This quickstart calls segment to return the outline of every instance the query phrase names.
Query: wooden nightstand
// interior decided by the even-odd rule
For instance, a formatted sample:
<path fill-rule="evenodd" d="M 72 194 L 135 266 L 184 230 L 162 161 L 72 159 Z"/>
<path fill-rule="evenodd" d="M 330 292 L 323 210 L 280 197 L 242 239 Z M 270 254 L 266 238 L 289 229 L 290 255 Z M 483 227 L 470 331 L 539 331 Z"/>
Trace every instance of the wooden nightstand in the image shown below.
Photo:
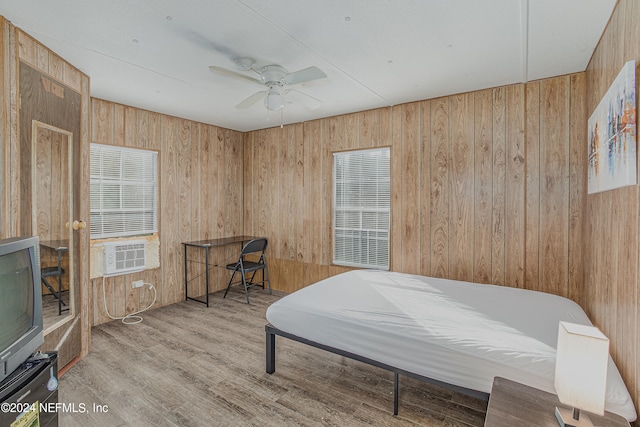
<path fill-rule="evenodd" d="M 485 423 L 485 427 L 511 427 L 515 426 L 524 427 L 558 427 L 559 425 L 554 415 L 555 407 L 561 405 L 556 395 L 497 376 L 494 380 L 490 396 Z M 604 416 L 588 414 L 594 425 L 600 427 L 629 427 L 629 423 L 621 416 L 606 412 Z"/>

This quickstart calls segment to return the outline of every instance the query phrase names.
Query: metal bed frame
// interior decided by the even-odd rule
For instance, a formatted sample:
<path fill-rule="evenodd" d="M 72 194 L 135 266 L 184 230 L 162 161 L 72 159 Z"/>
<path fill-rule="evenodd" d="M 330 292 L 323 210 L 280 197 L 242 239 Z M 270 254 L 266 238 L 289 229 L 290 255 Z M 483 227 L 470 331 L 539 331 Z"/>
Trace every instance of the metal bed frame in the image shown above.
<path fill-rule="evenodd" d="M 461 393 L 486 401 L 489 401 L 489 394 L 487 393 L 451 384 L 440 381 L 411 372 L 356 354 L 309 340 L 283 331 L 270 324 L 265 325 L 266 341 L 266 372 L 272 375 L 275 371 L 275 355 L 276 335 L 336 354 L 342 356 L 393 372 L 394 374 L 394 407 L 393 414 L 398 415 L 398 398 L 399 376 L 400 374 Z"/>

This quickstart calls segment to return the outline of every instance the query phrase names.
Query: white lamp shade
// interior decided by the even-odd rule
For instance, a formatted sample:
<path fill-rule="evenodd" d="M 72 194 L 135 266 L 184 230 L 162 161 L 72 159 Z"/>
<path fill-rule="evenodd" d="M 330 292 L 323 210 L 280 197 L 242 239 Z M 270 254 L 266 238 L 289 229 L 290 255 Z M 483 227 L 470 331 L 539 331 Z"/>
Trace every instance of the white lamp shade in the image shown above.
<path fill-rule="evenodd" d="M 272 111 L 278 111 L 284 108 L 285 104 L 284 96 L 279 93 L 269 93 L 265 99 L 265 104 L 266 108 Z"/>
<path fill-rule="evenodd" d="M 556 361 L 555 382 L 555 388 L 559 399 L 563 404 L 600 415 L 604 414 L 608 360 L 609 354 L 609 339 L 596 327 L 564 322 L 560 322 L 559 327 Z"/>

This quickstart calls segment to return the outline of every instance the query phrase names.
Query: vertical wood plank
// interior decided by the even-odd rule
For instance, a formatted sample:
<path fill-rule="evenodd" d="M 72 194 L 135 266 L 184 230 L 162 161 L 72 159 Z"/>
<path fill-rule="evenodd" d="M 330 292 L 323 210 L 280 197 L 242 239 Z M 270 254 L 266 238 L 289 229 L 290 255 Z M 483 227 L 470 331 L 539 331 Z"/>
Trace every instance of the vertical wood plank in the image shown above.
<path fill-rule="evenodd" d="M 281 247 L 283 242 L 279 230 L 279 214 L 276 212 L 281 212 L 282 193 L 279 187 L 279 170 L 273 168 L 272 165 L 278 165 L 283 153 L 283 128 L 275 128 L 273 132 L 267 133 L 268 156 L 265 156 L 267 163 L 265 163 L 263 180 L 267 183 L 264 195 L 264 203 L 263 210 L 266 221 L 266 232 L 268 236 L 273 236 L 268 251 L 269 256 L 273 259 L 281 259 Z M 279 197 L 272 197 L 277 194 Z"/>
<path fill-rule="evenodd" d="M 420 103 L 420 119 L 421 127 L 420 150 L 421 179 L 420 180 L 420 197 L 422 202 L 420 204 L 420 218 L 419 222 L 421 230 L 421 237 L 419 250 L 420 254 L 420 274 L 429 276 L 431 273 L 431 201 L 431 139 L 431 101 L 424 101 Z"/>
<path fill-rule="evenodd" d="M 36 59 L 35 57 L 36 62 L 34 65 L 43 72 L 48 73 L 49 69 L 49 50 L 45 47 L 39 43 L 36 43 Z"/>
<path fill-rule="evenodd" d="M 311 151 L 312 146 L 311 135 L 312 130 L 311 128 L 312 124 L 306 121 L 303 125 L 303 140 L 304 186 L 303 228 L 305 231 L 303 245 L 303 261 L 304 265 L 303 282 L 302 286 L 306 286 L 312 282 L 311 266 L 313 265 L 312 256 L 312 229 L 311 225 L 312 219 L 312 206 L 313 196 L 311 195 L 314 178 L 312 171 L 313 161 L 313 157 Z"/>
<path fill-rule="evenodd" d="M 22 31 L 18 30 L 17 32 L 18 38 L 18 57 L 32 65 L 36 66 L 37 62 L 37 44 L 34 39 Z"/>
<path fill-rule="evenodd" d="M 123 139 L 123 145 L 130 147 L 139 147 L 138 130 L 138 122 L 137 117 L 138 113 L 138 109 L 131 107 L 125 106 L 124 108 L 123 115 L 124 121 L 122 125 Z"/>
<path fill-rule="evenodd" d="M 586 75 L 583 73 L 570 76 L 570 103 L 569 136 L 570 140 L 569 167 L 569 230 L 568 253 L 569 264 L 568 269 L 568 297 L 582 305 L 584 277 L 584 257 L 582 240 L 583 236 L 586 191 L 587 161 L 587 128 L 582 124 L 587 121 L 586 106 Z"/>
<path fill-rule="evenodd" d="M 202 155 L 202 139 L 203 129 L 208 126 L 200 123 L 193 123 L 191 127 L 190 144 L 191 166 L 191 180 L 189 188 L 185 189 L 189 194 L 191 207 L 190 228 L 190 239 L 195 240 L 203 240 L 202 223 L 201 197 L 203 195 L 202 186 L 202 171 L 201 167 Z"/>
<path fill-rule="evenodd" d="M 137 119 L 136 123 L 131 124 L 136 127 L 137 139 L 135 145 L 139 148 L 144 148 L 149 149 L 150 140 L 149 123 L 149 119 L 150 115 L 148 111 L 144 110 L 137 110 Z"/>
<path fill-rule="evenodd" d="M 492 284 L 505 285 L 505 223 L 506 163 L 506 88 L 502 87 L 493 90 L 493 177 L 492 236 Z"/>
<path fill-rule="evenodd" d="M 217 159 L 217 170 L 218 190 L 217 207 L 213 209 L 217 214 L 217 221 L 218 237 L 224 237 L 229 236 L 230 231 L 233 227 L 229 213 L 229 208 L 231 204 L 231 191 L 234 190 L 229 188 L 229 180 L 227 174 L 229 169 L 227 164 L 230 160 L 229 143 L 229 134 L 227 129 L 217 127 L 217 142 L 219 145 L 220 155 Z M 229 245 L 213 249 L 211 252 L 213 259 L 229 261 L 237 257 L 239 248 L 234 245 Z M 212 289 L 220 289 L 227 278 L 226 271 L 220 268 L 211 268 L 212 272 L 215 272 Z"/>
<path fill-rule="evenodd" d="M 531 290 L 540 290 L 539 271 L 540 267 L 539 244 L 539 227 L 541 214 L 540 209 L 540 116 L 540 82 L 534 82 L 525 85 L 526 111 L 526 201 L 525 259 L 525 288 Z"/>
<path fill-rule="evenodd" d="M 244 229 L 243 234 L 248 235 L 255 235 L 254 226 L 254 189 L 255 185 L 253 172 L 254 166 L 254 157 L 256 150 L 254 142 L 256 132 L 252 132 L 243 135 L 243 141 L 244 150 L 243 161 L 243 203 Z"/>
<path fill-rule="evenodd" d="M 161 252 L 161 257 L 163 264 L 163 283 L 180 283 L 183 274 L 177 274 L 180 270 L 180 248 L 176 247 L 175 243 L 180 241 L 180 226 L 179 203 L 174 202 L 180 199 L 179 189 L 178 152 L 179 154 L 180 123 L 176 118 L 165 117 L 162 121 L 162 158 L 163 156 L 161 183 L 163 194 L 163 200 L 161 208 L 161 228 L 163 237 L 160 242 Z M 177 292 L 170 290 L 171 286 L 163 286 L 159 293 L 158 298 L 161 305 L 166 305 Z"/>
<path fill-rule="evenodd" d="M 299 183 L 296 187 L 294 196 L 295 206 L 293 215 L 295 216 L 295 258 L 299 264 L 304 261 L 304 242 L 306 231 L 304 224 L 305 209 L 304 201 L 305 190 L 308 183 L 305 180 L 305 158 L 304 135 L 304 128 L 302 124 L 295 125 L 295 135 L 291 135 L 295 148 L 295 161 L 294 182 Z M 302 285 L 301 268 L 296 277 L 297 283 L 295 288 L 291 288 L 292 291 Z"/>
<path fill-rule="evenodd" d="M 108 144 L 113 143 L 112 133 L 113 125 L 113 105 L 105 101 L 94 99 L 91 104 L 92 106 L 92 115 L 93 119 L 91 122 L 91 141 L 97 143 Z"/>
<path fill-rule="evenodd" d="M 450 113 L 451 145 L 450 156 L 450 193 L 449 248 L 450 266 L 449 277 L 458 280 L 471 281 L 473 277 L 474 231 L 474 149 L 474 124 L 473 117 L 474 103 L 472 94 L 468 93 L 450 97 L 451 108 Z"/>
<path fill-rule="evenodd" d="M 568 77 L 561 77 L 541 82 L 541 102 L 547 107 L 541 112 L 540 141 L 541 210 L 540 231 L 540 278 L 542 290 L 562 296 L 567 296 L 568 273 L 568 216 L 569 134 L 567 125 L 569 121 L 568 99 Z"/>
<path fill-rule="evenodd" d="M 525 110 L 524 85 L 507 86 L 507 113 L 506 184 L 506 219 L 505 224 L 506 246 L 506 283 L 511 286 L 520 288 L 524 287 L 525 253 L 525 164 L 524 159 L 525 151 L 524 142 Z"/>
<path fill-rule="evenodd" d="M 82 90 L 82 73 L 78 69 L 74 67 L 70 64 L 63 60 L 63 75 L 61 81 L 68 86 L 79 92 Z"/>
<path fill-rule="evenodd" d="M 225 237 L 225 228 L 224 224 L 225 210 L 228 206 L 224 200 L 227 182 L 224 175 L 226 158 L 225 147 L 225 137 L 224 130 L 214 126 L 207 126 L 203 137 L 207 139 L 206 149 L 202 157 L 202 180 L 207 189 L 201 194 L 203 213 L 201 221 L 203 229 L 200 233 L 207 238 L 216 238 Z M 202 294 L 205 294 L 205 284 L 206 274 L 209 278 L 209 292 L 220 289 L 227 284 L 229 278 L 226 270 L 222 268 L 216 268 L 210 265 L 207 270 L 205 266 L 205 250 L 199 250 L 195 256 L 199 266 L 194 265 L 202 275 L 199 284 Z M 228 248 L 223 247 L 210 249 L 210 264 L 224 265 L 232 260 L 226 257 Z"/>
<path fill-rule="evenodd" d="M 242 161 L 244 154 L 243 138 L 242 134 L 238 132 L 230 131 L 230 138 L 229 140 L 232 157 L 230 174 L 230 178 L 234 191 L 234 195 L 230 209 L 231 214 L 234 219 L 233 224 L 233 235 L 241 234 L 244 228 L 242 212 L 242 205 L 244 198 L 242 182 L 243 178 Z"/>
<path fill-rule="evenodd" d="M 158 222 L 159 226 L 162 222 L 162 211 L 163 201 L 165 201 L 162 184 L 162 177 L 164 169 L 163 164 L 162 142 L 163 143 L 161 115 L 157 113 L 147 112 L 148 132 L 149 138 L 144 147 L 158 152 L 158 159 L 159 171 L 158 182 L 159 186 L 158 193 L 158 203 L 160 207 Z M 163 269 L 163 256 L 161 242 L 159 246 L 161 268 L 150 272 L 145 275 L 145 280 L 154 285 L 158 294 L 160 294 L 166 285 L 164 281 L 164 275 L 160 273 Z M 153 300 L 153 296 L 151 290 L 145 287 L 143 292 L 140 292 L 140 301 L 141 307 L 146 307 L 150 305 Z M 178 276 L 180 279 L 179 286 L 182 286 L 183 274 L 181 270 Z M 156 307 L 161 304 L 159 298 L 156 302 Z"/>
<path fill-rule="evenodd" d="M 420 168 L 420 105 L 416 103 L 410 103 L 402 106 L 402 135 L 401 150 L 395 150 L 400 152 L 402 160 L 402 208 L 401 219 L 403 224 L 402 229 L 402 271 L 417 275 L 420 271 L 420 255 L 418 250 L 421 238 L 421 231 L 419 225 L 419 216 L 421 200 L 420 183 L 421 179 Z"/>
<path fill-rule="evenodd" d="M 473 225 L 474 233 L 473 281 L 480 283 L 491 283 L 492 277 L 492 202 L 493 156 L 492 139 L 493 135 L 492 124 L 492 90 L 486 90 L 475 93 L 474 108 L 474 191 L 475 197 Z"/>
<path fill-rule="evenodd" d="M 304 181 L 309 183 L 309 190 L 307 193 L 307 208 L 305 214 L 305 219 L 309 218 L 304 229 L 309 230 L 307 239 L 307 244 L 309 256 L 308 259 L 312 267 L 308 270 L 309 276 L 305 277 L 305 283 L 312 283 L 325 277 L 328 271 L 328 263 L 324 262 L 322 239 L 322 234 L 327 234 L 324 228 L 323 211 L 323 206 L 322 201 L 324 197 L 321 175 L 323 171 L 322 146 L 318 143 L 321 139 L 321 121 L 313 121 L 315 122 L 305 123 L 306 130 L 305 147 L 309 154 L 308 161 L 307 159 L 309 178 Z"/>
<path fill-rule="evenodd" d="M 380 122 L 380 110 L 368 110 L 363 112 L 359 113 L 359 130 L 358 134 L 359 146 L 361 149 L 379 146 L 380 136 L 379 128 Z"/>
<path fill-rule="evenodd" d="M 107 288 L 107 300 L 108 314 L 115 318 L 120 318 L 128 314 L 127 299 L 127 295 L 129 288 L 127 285 L 127 276 L 115 276 L 109 278 L 105 281 Z"/>
<path fill-rule="evenodd" d="M 450 201 L 449 176 L 449 113 L 449 98 L 440 98 L 432 101 L 431 134 L 431 243 L 431 274 L 436 277 L 449 277 L 449 205 Z"/>
<path fill-rule="evenodd" d="M 391 213 L 390 236 L 389 246 L 390 252 L 390 269 L 395 270 L 402 271 L 402 262 L 403 240 L 404 236 L 403 229 L 402 202 L 403 182 L 403 176 L 402 137 L 403 133 L 402 106 L 393 106 L 391 113 L 392 139 L 392 146 L 390 151 L 391 159 L 390 167 L 391 169 Z"/>
<path fill-rule="evenodd" d="M 113 120 L 112 139 L 112 143 L 116 145 L 123 146 L 125 145 L 125 106 L 118 104 L 113 104 L 113 114 L 114 122 Z"/>
<path fill-rule="evenodd" d="M 211 185 L 209 171 L 210 132 L 211 126 L 202 124 L 192 125 L 192 155 L 194 156 L 192 166 L 192 186 L 191 190 L 192 204 L 192 221 L 191 240 L 197 240 L 210 239 L 207 219 L 210 211 L 210 191 Z M 205 295 L 205 274 L 201 274 L 205 271 L 201 263 L 203 258 L 202 250 L 194 250 L 187 254 L 188 266 L 192 271 L 189 275 L 189 295 Z"/>
<path fill-rule="evenodd" d="M 48 70 L 49 75 L 53 77 L 58 81 L 63 82 L 64 78 L 64 69 L 66 62 L 61 58 L 57 55 L 51 52 L 50 52 L 48 61 L 49 65 Z"/>
<path fill-rule="evenodd" d="M 327 145 L 320 142 L 323 141 L 328 132 L 328 120 L 320 120 L 320 133 L 315 143 L 320 146 L 321 173 L 320 177 L 321 213 L 320 219 L 321 219 L 320 227 L 321 245 L 320 259 L 322 265 L 329 266 L 332 260 L 331 232 L 332 216 L 332 200 L 333 178 L 332 180 L 333 169 L 332 154 Z M 328 275 L 328 270 L 325 274 Z"/>
<path fill-rule="evenodd" d="M 358 131 L 359 127 L 359 121 L 360 113 L 355 113 L 351 114 L 348 114 L 343 117 L 344 122 L 342 130 L 343 138 L 341 138 L 342 146 L 342 150 L 353 150 L 359 148 L 359 135 Z M 325 123 L 327 121 L 322 121 Z"/>
<path fill-rule="evenodd" d="M 282 195 L 281 200 L 280 213 L 279 236 L 282 240 L 279 257 L 286 260 L 295 260 L 296 256 L 295 251 L 296 245 L 295 240 L 297 236 L 295 232 L 291 232 L 296 230 L 295 224 L 296 220 L 295 196 L 296 192 L 291 190 L 291 183 L 295 182 L 296 166 L 296 161 L 295 126 L 290 126 L 283 130 L 282 153 L 280 158 L 281 168 L 279 187 L 279 193 Z M 284 232 L 284 230 L 289 230 L 289 232 Z"/>

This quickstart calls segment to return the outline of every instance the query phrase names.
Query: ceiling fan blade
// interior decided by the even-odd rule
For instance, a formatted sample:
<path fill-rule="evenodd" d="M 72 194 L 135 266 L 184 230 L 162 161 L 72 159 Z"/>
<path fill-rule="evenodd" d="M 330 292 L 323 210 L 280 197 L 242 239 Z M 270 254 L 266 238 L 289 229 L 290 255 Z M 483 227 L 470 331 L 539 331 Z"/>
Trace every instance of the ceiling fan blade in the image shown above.
<path fill-rule="evenodd" d="M 213 50 L 221 54 L 231 58 L 238 56 L 235 52 L 223 45 L 218 43 L 198 32 L 193 30 L 179 30 L 184 36 L 188 40 L 198 46 L 204 49 L 209 50 Z"/>
<path fill-rule="evenodd" d="M 308 68 L 300 70 L 296 72 L 288 74 L 282 79 L 284 83 L 291 85 L 296 84 L 302 83 L 310 81 L 327 77 L 323 71 L 316 67 L 313 66 Z"/>
<path fill-rule="evenodd" d="M 238 78 L 254 82 L 262 85 L 262 83 L 259 79 L 239 73 L 234 71 L 219 67 L 215 66 L 209 66 L 210 71 L 216 74 L 236 78 Z"/>
<path fill-rule="evenodd" d="M 287 100 L 304 105 L 308 110 L 314 110 L 320 107 L 322 103 L 322 101 L 312 96 L 294 89 L 291 89 L 286 92 L 286 96 Z"/>
<path fill-rule="evenodd" d="M 241 109 L 247 109 L 265 97 L 267 93 L 267 91 L 260 91 L 256 93 L 255 93 L 247 98 L 236 105 L 236 108 Z"/>

